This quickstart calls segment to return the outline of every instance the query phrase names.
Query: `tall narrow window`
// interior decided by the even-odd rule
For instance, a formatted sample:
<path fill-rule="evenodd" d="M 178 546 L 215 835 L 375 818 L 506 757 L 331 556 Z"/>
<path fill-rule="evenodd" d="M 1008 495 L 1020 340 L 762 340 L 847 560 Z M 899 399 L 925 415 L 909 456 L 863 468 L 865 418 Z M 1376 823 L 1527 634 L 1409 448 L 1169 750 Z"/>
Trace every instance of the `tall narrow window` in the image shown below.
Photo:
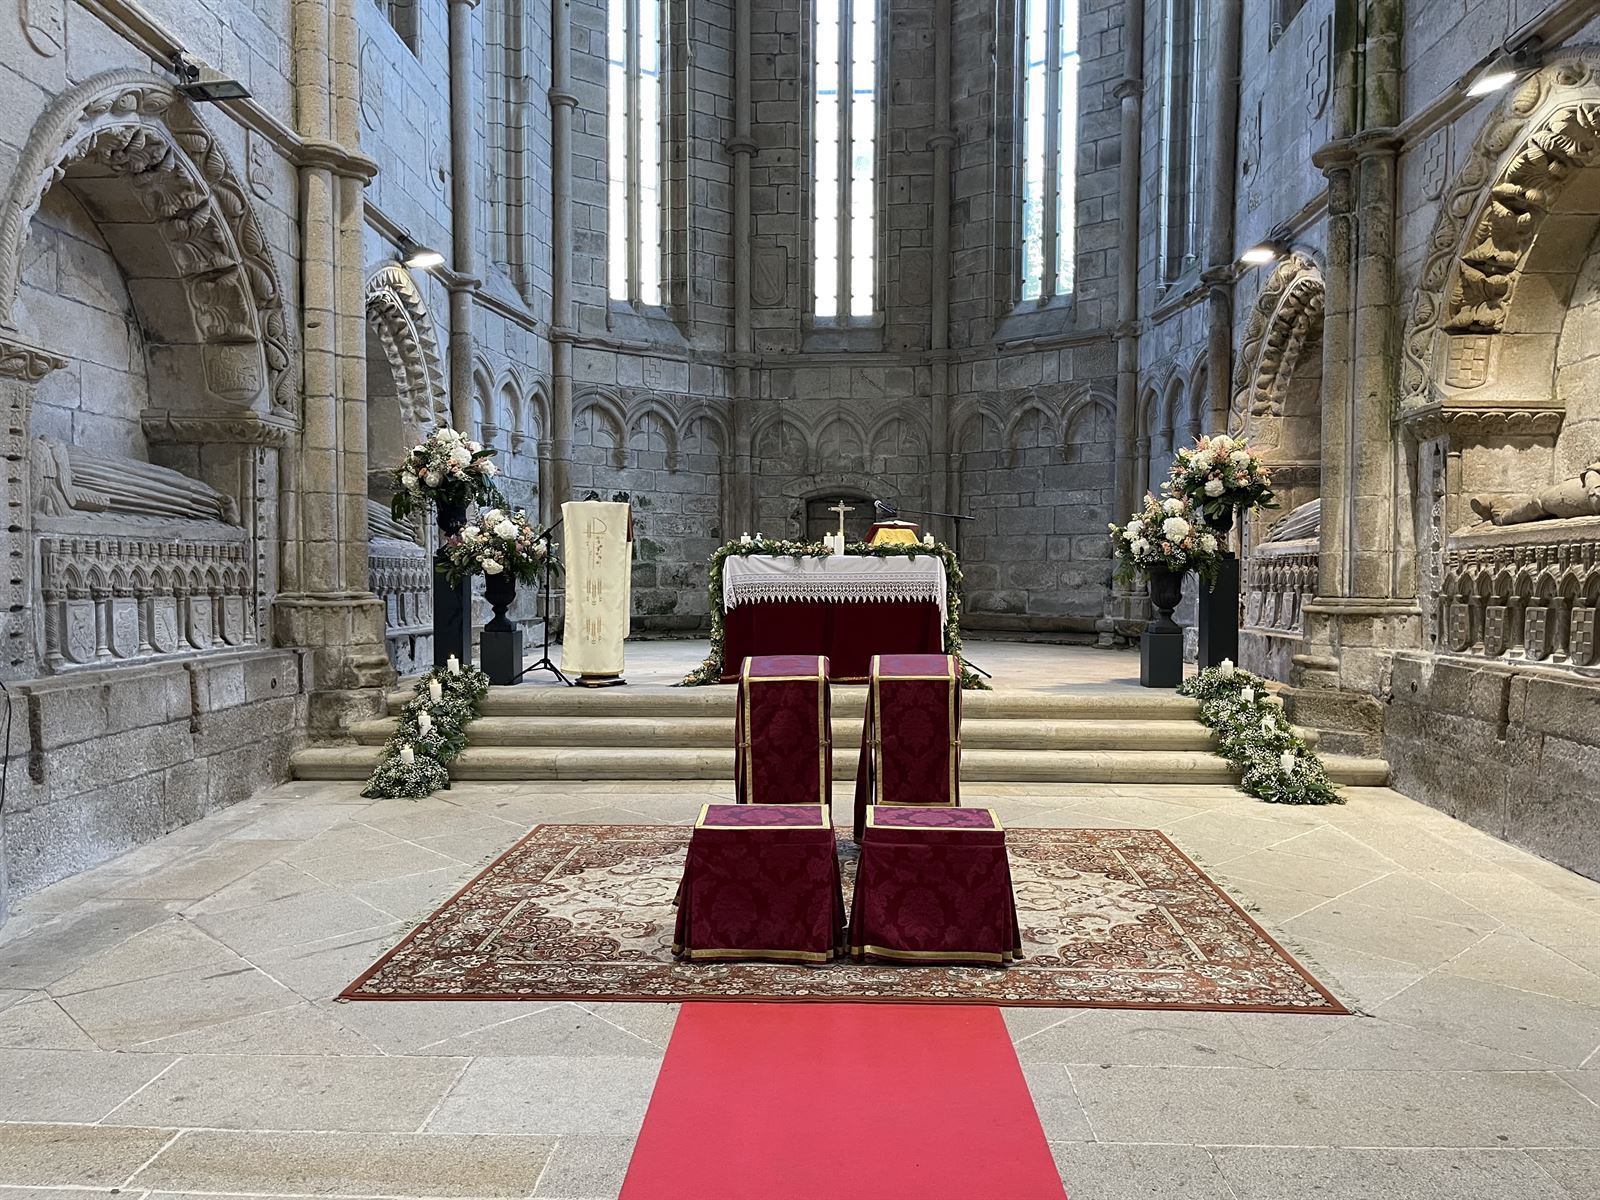
<path fill-rule="evenodd" d="M 503 267 L 525 295 L 530 289 L 527 249 L 530 199 L 525 158 L 528 139 L 526 94 L 528 90 L 523 0 L 488 0 L 485 6 L 485 66 L 487 155 L 484 165 L 484 194 L 488 205 L 489 258 Z"/>
<path fill-rule="evenodd" d="M 1201 98 L 1198 86 L 1204 37 L 1204 0 L 1165 0 L 1163 17 L 1161 139 L 1161 167 L 1159 197 L 1160 250 L 1163 282 L 1171 283 L 1197 262 L 1198 206 L 1201 166 Z"/>
<path fill-rule="evenodd" d="M 876 0 L 815 0 L 814 195 L 814 313 L 822 318 L 861 318 L 873 315 L 876 284 L 875 193 L 876 188 L 877 60 Z"/>
<path fill-rule="evenodd" d="M 1072 292 L 1074 269 L 1075 187 L 1078 56 L 1077 0 L 1023 0 L 1022 115 L 1024 150 L 1022 181 L 1022 299 L 1040 300 Z"/>
<path fill-rule="evenodd" d="M 662 161 L 663 62 L 661 0 L 609 0 L 608 28 L 609 240 L 609 293 L 612 299 L 652 305 L 661 303 L 662 222 L 660 213 Z"/>

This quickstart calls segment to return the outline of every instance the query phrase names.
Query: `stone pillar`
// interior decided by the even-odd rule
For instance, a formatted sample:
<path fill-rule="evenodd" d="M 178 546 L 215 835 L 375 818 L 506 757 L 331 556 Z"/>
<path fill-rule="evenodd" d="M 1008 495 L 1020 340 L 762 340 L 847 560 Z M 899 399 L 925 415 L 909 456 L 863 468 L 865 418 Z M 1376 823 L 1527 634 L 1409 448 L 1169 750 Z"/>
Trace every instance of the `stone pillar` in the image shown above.
<path fill-rule="evenodd" d="M 1143 71 L 1143 4 L 1131 3 L 1124 6 L 1124 76 L 1113 91 L 1120 101 L 1117 324 L 1114 330 L 1117 352 L 1117 380 L 1115 426 L 1115 519 L 1124 521 L 1139 501 L 1139 462 L 1146 456 L 1139 450 L 1138 411 L 1139 360 L 1139 229 Z M 1109 593 L 1109 608 L 1098 625 L 1101 643 L 1109 642 L 1112 629 L 1145 619 L 1145 597 L 1117 583 Z"/>
<path fill-rule="evenodd" d="M 65 365 L 63 358 L 0 332 L 0 399 L 6 416 L 0 426 L 0 455 L 5 465 L 2 501 L 6 512 L 0 539 L 6 568 L 0 593 L 0 676 L 10 679 L 31 678 L 38 673 L 38 650 L 34 626 L 36 604 L 33 579 L 32 484 L 29 474 L 29 416 L 34 390 L 47 375 Z M 0 852 L 0 875 L 4 868 Z"/>
<path fill-rule="evenodd" d="M 935 74 L 934 131 L 927 141 L 932 151 L 930 367 L 931 380 L 930 447 L 930 507 L 937 511 L 955 511 L 950 507 L 951 457 L 949 422 L 950 390 L 950 296 L 953 270 L 950 230 L 952 179 L 951 153 L 957 141 L 951 126 L 951 70 L 952 0 L 934 0 L 934 64 Z M 954 529 L 947 534 L 955 539 Z"/>
<path fill-rule="evenodd" d="M 293 32 L 296 124 L 304 143 L 300 161 L 302 293 L 303 420 L 299 453 L 282 456 L 292 464 L 283 473 L 294 503 L 285 503 L 285 519 L 294 521 L 293 536 L 284 537 L 283 590 L 274 600 L 273 623 L 278 643 L 312 649 L 312 724 L 319 731 L 335 731 L 348 717 L 374 715 L 382 706 L 382 690 L 393 678 L 385 647 L 383 605 L 367 588 L 365 504 L 367 482 L 364 307 L 362 291 L 361 190 L 377 168 L 355 148 L 359 134 L 356 68 L 358 34 L 353 0 L 335 0 L 329 5 L 297 4 Z"/>
<path fill-rule="evenodd" d="M 472 12 L 479 0 L 449 0 L 449 73 L 451 177 L 452 277 L 449 281 L 449 385 L 451 420 L 455 428 L 471 433 L 474 342 L 472 326 L 475 294 L 479 286 L 476 268 L 477 173 L 474 167 L 477 108 L 475 104 Z"/>
<path fill-rule="evenodd" d="M 552 84 L 548 94 L 552 110 L 552 314 L 551 318 L 552 386 L 549 439 L 549 510 L 554 520 L 571 494 L 571 446 L 573 415 L 572 344 L 574 318 L 571 295 L 573 242 L 571 161 L 573 115 L 578 99 L 571 89 L 571 0 L 554 0 L 552 14 Z"/>
<path fill-rule="evenodd" d="M 751 172 L 757 145 L 752 135 L 752 0 L 738 0 L 735 7 L 734 100 L 734 132 L 727 144 L 734 166 L 732 230 L 733 281 L 732 376 L 730 458 L 724 507 L 724 539 L 731 539 L 755 528 L 754 474 L 752 460 L 752 391 L 754 358 L 751 313 L 751 259 L 752 255 Z"/>
<path fill-rule="evenodd" d="M 1224 424 L 1231 397 L 1233 322 L 1232 299 L 1235 276 L 1234 221 L 1242 7 L 1241 0 L 1218 0 L 1215 9 L 1212 67 L 1214 81 L 1214 118 L 1210 123 L 1212 177 L 1207 242 L 1209 266 L 1201 278 L 1208 286 L 1207 372 L 1208 394 L 1200 400 L 1206 407 L 1200 415 L 1201 431 L 1207 434 L 1225 432 L 1214 420 L 1214 414 L 1223 414 Z"/>

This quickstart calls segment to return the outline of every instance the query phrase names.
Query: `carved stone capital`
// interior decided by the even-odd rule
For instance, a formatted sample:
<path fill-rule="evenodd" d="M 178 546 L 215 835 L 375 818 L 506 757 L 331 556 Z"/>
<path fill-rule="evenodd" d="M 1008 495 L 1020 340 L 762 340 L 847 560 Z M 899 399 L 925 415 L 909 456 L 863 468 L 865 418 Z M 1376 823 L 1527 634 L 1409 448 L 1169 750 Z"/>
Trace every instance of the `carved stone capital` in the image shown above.
<path fill-rule="evenodd" d="M 296 164 L 304 168 L 327 170 L 336 175 L 358 179 L 367 184 L 378 174 L 379 166 L 375 160 L 360 152 L 331 141 L 312 139 L 306 139 L 296 153 Z"/>
<path fill-rule="evenodd" d="M 578 104 L 578 98 L 575 93 L 560 88 L 552 87 L 547 91 L 547 96 L 553 108 L 566 107 L 574 110 Z"/>
<path fill-rule="evenodd" d="M 1565 412 L 1560 408 L 1536 405 L 1504 405 L 1482 406 L 1453 405 L 1446 400 L 1419 405 L 1405 405 L 1401 412 L 1401 421 L 1421 441 L 1447 436 L 1452 443 L 1510 437 L 1553 439 L 1563 423 Z"/>
<path fill-rule="evenodd" d="M 725 147 L 730 154 L 739 155 L 755 155 L 759 148 L 758 143 L 752 138 L 735 136 L 725 141 Z"/>
<path fill-rule="evenodd" d="M 0 336 L 0 378 L 17 379 L 32 383 L 36 383 L 52 372 L 65 366 L 65 359 L 43 349 L 10 337 Z"/>
<path fill-rule="evenodd" d="M 955 133 L 950 130 L 941 130 L 928 135 L 927 144 L 930 149 L 949 149 L 954 147 L 958 140 Z"/>
<path fill-rule="evenodd" d="M 1125 100 L 1131 98 L 1137 99 L 1142 96 L 1143 86 L 1143 81 L 1138 78 L 1129 77 L 1121 80 L 1115 85 L 1112 92 L 1113 96 L 1119 100 Z"/>

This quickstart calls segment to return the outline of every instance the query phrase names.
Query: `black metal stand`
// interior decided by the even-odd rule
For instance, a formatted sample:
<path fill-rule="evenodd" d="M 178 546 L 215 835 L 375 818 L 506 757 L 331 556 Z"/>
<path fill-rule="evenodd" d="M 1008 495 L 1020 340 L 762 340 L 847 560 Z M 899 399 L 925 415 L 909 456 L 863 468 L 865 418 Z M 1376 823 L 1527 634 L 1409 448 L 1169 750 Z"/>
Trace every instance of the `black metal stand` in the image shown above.
<path fill-rule="evenodd" d="M 547 570 L 541 585 L 543 621 L 543 632 L 541 657 L 518 672 L 509 682 L 515 684 L 530 672 L 539 671 L 549 671 L 565 686 L 574 686 L 573 681 L 566 676 L 550 657 L 550 642 L 552 598 L 551 572 Z M 562 522 L 558 519 L 547 532 L 547 536 L 552 538 Z"/>
<path fill-rule="evenodd" d="M 466 520 L 466 504 L 440 503 L 436 505 L 441 545 L 436 551 L 433 597 L 434 668 L 446 670 L 450 657 L 455 656 L 464 668 L 472 662 L 471 624 L 471 579 L 467 578 L 457 583 L 450 582 L 443 570 L 445 558 L 442 542 L 462 528 Z"/>
<path fill-rule="evenodd" d="M 1227 552 L 1222 557 L 1213 588 L 1208 589 L 1202 584 L 1198 599 L 1198 661 L 1202 668 L 1216 667 L 1225 659 L 1237 662 L 1239 655 L 1239 609 L 1240 563 L 1234 554 Z"/>

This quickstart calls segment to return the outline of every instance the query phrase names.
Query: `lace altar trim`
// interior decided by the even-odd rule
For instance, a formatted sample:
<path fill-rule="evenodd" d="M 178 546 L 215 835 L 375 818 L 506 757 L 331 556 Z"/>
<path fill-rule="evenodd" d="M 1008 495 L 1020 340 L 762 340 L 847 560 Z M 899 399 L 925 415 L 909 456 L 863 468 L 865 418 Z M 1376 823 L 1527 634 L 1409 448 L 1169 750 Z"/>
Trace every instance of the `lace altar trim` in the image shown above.
<path fill-rule="evenodd" d="M 798 560 L 753 556 L 729 559 L 724 563 L 723 590 L 724 607 L 729 610 L 741 604 L 781 601 L 866 603 L 879 602 L 930 602 L 938 605 L 942 620 L 947 619 L 944 563 L 936 558 L 890 559 L 837 558 Z"/>

